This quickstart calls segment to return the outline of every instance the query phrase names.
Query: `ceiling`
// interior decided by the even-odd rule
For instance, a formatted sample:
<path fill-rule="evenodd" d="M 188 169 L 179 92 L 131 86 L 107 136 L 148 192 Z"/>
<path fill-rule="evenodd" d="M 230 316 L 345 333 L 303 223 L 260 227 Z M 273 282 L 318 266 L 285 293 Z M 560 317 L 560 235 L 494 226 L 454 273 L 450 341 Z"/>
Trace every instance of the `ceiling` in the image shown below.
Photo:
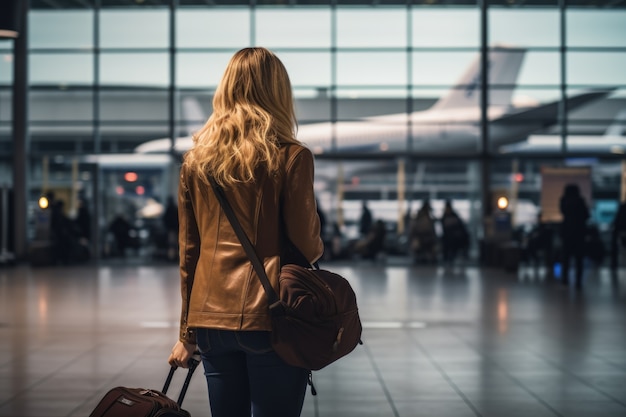
<path fill-rule="evenodd" d="M 328 5 L 332 4 L 341 5 L 404 5 L 408 3 L 418 6 L 431 5 L 436 6 L 477 5 L 480 0 L 30 0 L 30 9 L 60 9 L 93 8 L 96 3 L 103 7 L 134 7 L 167 6 L 172 2 L 182 6 L 212 6 L 247 5 L 251 4 L 260 5 Z M 488 0 L 489 5 L 516 7 L 531 7 L 542 6 L 554 7 L 558 6 L 559 0 Z M 626 8 L 626 0 L 566 0 L 566 6 L 580 7 Z"/>

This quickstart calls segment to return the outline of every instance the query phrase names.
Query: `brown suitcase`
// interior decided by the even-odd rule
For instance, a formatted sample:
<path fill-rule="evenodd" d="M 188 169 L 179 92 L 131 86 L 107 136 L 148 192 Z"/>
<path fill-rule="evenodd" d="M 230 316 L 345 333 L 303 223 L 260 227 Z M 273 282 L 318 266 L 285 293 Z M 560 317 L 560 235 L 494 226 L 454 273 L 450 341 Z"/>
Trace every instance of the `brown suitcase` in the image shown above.
<path fill-rule="evenodd" d="M 131 388 L 120 386 L 109 390 L 101 400 L 89 417 L 190 417 L 190 413 L 181 408 L 183 400 L 190 382 L 192 375 L 199 363 L 198 359 L 192 358 L 186 378 L 177 401 L 170 399 L 166 394 L 176 368 L 172 366 L 163 388 L 161 391 L 143 388 Z"/>

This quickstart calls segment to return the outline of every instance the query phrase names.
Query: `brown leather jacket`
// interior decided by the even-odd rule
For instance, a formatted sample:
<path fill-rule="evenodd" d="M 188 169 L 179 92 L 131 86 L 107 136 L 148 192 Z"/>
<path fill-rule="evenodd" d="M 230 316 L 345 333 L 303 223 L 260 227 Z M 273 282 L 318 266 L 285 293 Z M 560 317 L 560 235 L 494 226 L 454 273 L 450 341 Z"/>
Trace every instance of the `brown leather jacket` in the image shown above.
<path fill-rule="evenodd" d="M 187 343 L 195 343 L 195 328 L 199 327 L 229 330 L 271 330 L 267 298 L 260 282 L 247 256 L 211 188 L 184 166 L 181 170 L 178 201 L 179 215 L 180 270 L 181 278 L 182 308 L 180 328 L 180 340 Z M 310 262 L 315 262 L 323 253 L 323 244 L 320 237 L 320 225 L 313 188 L 314 161 L 311 152 L 303 146 L 290 144 L 280 147 L 281 171 L 270 177 L 265 170 L 259 170 L 255 183 L 241 184 L 225 189 L 226 196 L 247 235 L 255 247 L 259 258 L 263 260 L 268 277 L 277 291 L 280 266 L 281 241 L 280 234 L 281 227 L 292 242 Z"/>

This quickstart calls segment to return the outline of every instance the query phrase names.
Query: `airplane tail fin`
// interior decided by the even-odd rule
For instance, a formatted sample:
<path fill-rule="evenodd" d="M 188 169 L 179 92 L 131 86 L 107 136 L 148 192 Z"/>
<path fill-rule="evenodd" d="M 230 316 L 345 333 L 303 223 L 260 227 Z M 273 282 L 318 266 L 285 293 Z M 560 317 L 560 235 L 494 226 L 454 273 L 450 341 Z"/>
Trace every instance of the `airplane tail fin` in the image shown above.
<path fill-rule="evenodd" d="M 604 136 L 609 136 L 622 137 L 626 136 L 626 109 L 622 109 L 624 110 L 619 111 L 616 117 L 611 125 L 607 129 Z"/>
<path fill-rule="evenodd" d="M 182 101 L 182 116 L 185 130 L 185 134 L 191 136 L 202 128 L 206 121 L 206 116 L 197 98 L 193 97 L 185 97 Z"/>
<path fill-rule="evenodd" d="M 488 62 L 488 72 L 490 87 L 489 106 L 509 106 L 526 50 L 522 48 L 496 47 L 490 51 Z M 480 104 L 481 71 L 480 66 L 480 56 L 479 54 L 453 88 L 435 104 L 432 108 L 437 110 L 453 108 L 477 108 Z"/>

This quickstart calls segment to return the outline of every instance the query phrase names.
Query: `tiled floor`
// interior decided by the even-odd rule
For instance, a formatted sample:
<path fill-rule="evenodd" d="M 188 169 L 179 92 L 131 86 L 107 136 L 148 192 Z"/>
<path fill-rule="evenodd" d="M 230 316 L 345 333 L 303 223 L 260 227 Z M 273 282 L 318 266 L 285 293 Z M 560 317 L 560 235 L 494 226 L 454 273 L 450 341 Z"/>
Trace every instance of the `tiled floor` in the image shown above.
<path fill-rule="evenodd" d="M 626 416 L 626 269 L 614 282 L 606 269 L 587 271 L 584 291 L 576 292 L 527 269 L 511 275 L 498 269 L 422 267 L 360 263 L 352 265 L 324 265 L 350 279 L 357 293 L 364 327 L 364 346 L 338 362 L 313 375 L 319 396 L 307 395 L 303 416 L 502 417 L 615 417 Z M 119 385 L 161 388 L 167 372 L 166 359 L 176 338 L 179 307 L 178 277 L 175 265 L 134 266 L 110 265 L 50 268 L 6 267 L 0 270 L 0 417 L 86 417 L 108 388 Z M 205 384 L 201 370 L 194 375 L 184 406 L 194 417 L 209 416 Z M 184 373 L 180 371 L 169 393 L 176 394 Z"/>

